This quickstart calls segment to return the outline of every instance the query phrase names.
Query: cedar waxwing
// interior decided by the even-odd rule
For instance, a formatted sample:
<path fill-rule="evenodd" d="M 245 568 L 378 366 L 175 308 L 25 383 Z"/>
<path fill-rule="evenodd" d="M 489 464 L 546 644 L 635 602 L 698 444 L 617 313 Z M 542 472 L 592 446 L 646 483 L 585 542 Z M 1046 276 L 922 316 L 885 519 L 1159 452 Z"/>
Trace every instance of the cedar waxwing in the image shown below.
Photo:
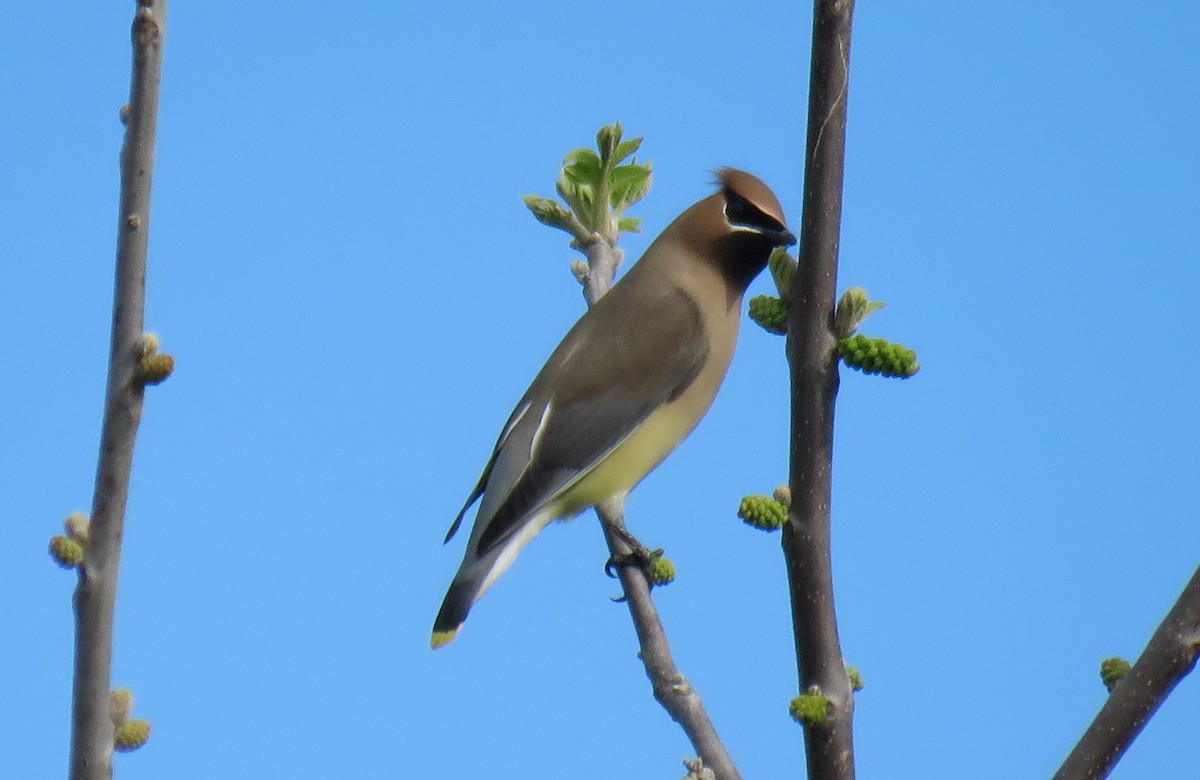
<path fill-rule="evenodd" d="M 474 500 L 482 498 L 464 557 L 435 620 L 431 644 L 435 649 L 452 641 L 475 603 L 542 529 L 555 519 L 566 519 L 601 503 L 620 510 L 628 493 L 692 431 L 710 406 L 730 364 L 738 334 L 744 290 L 764 267 L 773 248 L 795 244 L 776 197 L 758 177 L 727 167 L 717 172 L 718 191 L 690 207 L 670 224 L 629 271 L 566 334 L 508 419 L 478 482 L 445 538 L 449 542 Z"/>

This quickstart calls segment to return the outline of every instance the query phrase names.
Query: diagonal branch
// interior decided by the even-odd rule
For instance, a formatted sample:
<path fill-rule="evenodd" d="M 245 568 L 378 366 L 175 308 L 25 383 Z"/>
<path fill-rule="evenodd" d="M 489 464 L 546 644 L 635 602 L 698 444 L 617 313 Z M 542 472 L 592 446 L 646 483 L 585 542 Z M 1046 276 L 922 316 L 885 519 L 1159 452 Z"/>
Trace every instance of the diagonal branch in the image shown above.
<path fill-rule="evenodd" d="M 831 470 L 835 400 L 839 381 L 833 322 L 841 217 L 850 40 L 853 0 L 815 0 L 799 267 L 792 291 L 787 345 L 791 374 L 791 507 L 782 542 L 790 587 L 800 692 L 816 690 L 830 701 L 827 716 L 822 723 L 805 725 L 805 741 L 809 779 L 854 778 L 852 730 L 853 698 L 841 651 L 834 607 L 830 545 Z"/>
<path fill-rule="evenodd" d="M 1148 721 L 1182 678 L 1192 671 L 1200 654 L 1200 568 L 1198 568 L 1173 607 L 1153 635 L 1138 661 L 1116 684 L 1102 708 L 1055 776 L 1055 780 L 1098 780 L 1107 776 Z"/>
<path fill-rule="evenodd" d="M 121 155 L 121 185 L 112 335 L 103 421 L 87 548 L 74 597 L 76 628 L 70 773 L 72 780 L 106 780 L 112 776 L 113 729 L 108 708 L 112 651 L 113 625 L 120 549 L 136 432 L 142 412 L 143 388 L 133 377 L 142 354 L 147 243 L 166 0 L 140 0 L 132 27 L 133 65 L 130 101 L 122 113 L 127 127 Z"/>
<path fill-rule="evenodd" d="M 652 685 L 654 697 L 683 729 L 706 768 L 711 769 L 719 780 L 740 780 L 740 776 L 703 706 L 698 694 L 675 665 L 664 629 L 651 596 L 651 584 L 640 566 L 616 566 L 618 574 L 639 642 L 639 654 Z M 620 256 L 619 251 L 605 241 L 596 241 L 581 247 L 587 256 L 588 274 L 585 280 L 585 295 L 590 306 L 605 293 L 611 284 Z M 625 527 L 620 507 L 598 506 L 597 510 L 611 555 L 616 559 L 626 558 L 633 550 L 611 527 Z"/>
<path fill-rule="evenodd" d="M 699 695 L 675 664 L 665 632 L 651 595 L 651 586 L 642 567 L 635 565 L 622 565 L 616 569 L 634 625 L 640 649 L 639 654 L 652 685 L 654 697 L 683 729 L 706 768 L 711 769 L 719 780 L 740 780 L 740 776 L 704 707 Z M 620 536 L 610 528 L 610 523 L 623 527 L 623 518 L 620 513 L 610 514 L 602 507 L 596 507 L 611 555 L 615 558 L 626 557 L 633 551 Z"/>

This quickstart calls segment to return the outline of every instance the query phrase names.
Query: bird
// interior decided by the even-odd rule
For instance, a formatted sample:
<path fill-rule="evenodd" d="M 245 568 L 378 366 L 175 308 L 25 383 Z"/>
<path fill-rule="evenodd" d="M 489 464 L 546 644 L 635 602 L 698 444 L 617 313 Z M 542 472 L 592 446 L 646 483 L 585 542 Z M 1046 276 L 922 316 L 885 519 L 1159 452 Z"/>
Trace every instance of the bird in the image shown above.
<path fill-rule="evenodd" d="M 708 410 L 731 364 L 738 333 L 743 295 L 775 248 L 796 244 L 776 196 L 761 179 L 735 168 L 716 170 L 716 191 L 685 210 L 652 242 L 639 260 L 575 323 L 549 357 L 506 422 L 477 483 L 446 535 L 446 543 L 455 535 L 472 504 L 480 503 L 463 558 L 434 622 L 431 644 L 435 650 L 454 640 L 472 607 L 538 533 L 553 521 L 572 517 L 595 505 L 621 511 L 628 493 L 688 436 Z"/>

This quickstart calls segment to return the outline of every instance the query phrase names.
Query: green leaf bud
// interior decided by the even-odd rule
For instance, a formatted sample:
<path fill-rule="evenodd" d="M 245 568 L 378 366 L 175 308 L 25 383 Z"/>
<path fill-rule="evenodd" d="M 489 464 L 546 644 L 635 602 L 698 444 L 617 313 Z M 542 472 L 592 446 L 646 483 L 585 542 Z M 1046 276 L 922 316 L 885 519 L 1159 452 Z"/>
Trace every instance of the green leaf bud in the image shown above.
<path fill-rule="evenodd" d="M 49 541 L 49 552 L 51 556 L 58 565 L 65 569 L 75 568 L 83 562 L 85 551 L 84 545 L 69 536 L 56 535 Z"/>
<path fill-rule="evenodd" d="M 68 516 L 64 522 L 64 528 L 68 536 L 81 544 L 86 545 L 89 537 L 90 525 L 88 518 L 83 512 L 75 512 Z"/>
<path fill-rule="evenodd" d="M 620 145 L 623 132 L 622 124 L 618 121 L 610 125 L 602 126 L 598 131 L 596 137 L 597 148 L 600 152 L 600 158 L 610 165 L 615 164 L 614 158 Z"/>
<path fill-rule="evenodd" d="M 746 524 L 764 531 L 772 531 L 779 530 L 788 521 L 788 510 L 786 506 L 773 498 L 762 495 L 748 495 L 741 500 L 737 514 Z"/>
<path fill-rule="evenodd" d="M 676 571 L 672 562 L 667 558 L 661 555 L 657 555 L 653 560 L 651 566 L 651 577 L 653 585 L 658 586 L 666 585 L 674 581 L 676 576 Z"/>
<path fill-rule="evenodd" d="M 768 258 L 768 266 L 781 298 L 785 301 L 790 300 L 796 274 L 798 270 L 798 261 L 790 255 L 785 248 L 777 247 Z"/>
<path fill-rule="evenodd" d="M 872 301 L 868 298 L 866 290 L 858 286 L 847 289 L 837 305 L 835 316 L 835 333 L 839 339 L 850 338 L 867 317 L 884 306 L 884 302 Z"/>
<path fill-rule="evenodd" d="M 537 220 L 543 224 L 566 231 L 571 233 L 570 222 L 570 212 L 556 201 L 532 195 L 525 195 L 522 199 Z"/>
<path fill-rule="evenodd" d="M 157 353 L 143 358 L 140 362 L 134 377 L 135 383 L 143 385 L 156 385 L 166 380 L 174 370 L 174 361 L 172 355 Z"/>
<path fill-rule="evenodd" d="M 688 772 L 681 780 L 717 780 L 716 776 L 712 769 L 704 766 L 703 759 L 698 758 L 694 759 L 684 759 L 683 763 Z"/>
<path fill-rule="evenodd" d="M 110 718 L 114 726 L 118 726 L 127 720 L 132 710 L 133 704 L 133 697 L 131 691 L 126 688 L 117 688 L 110 693 L 109 702 L 109 710 Z"/>
<path fill-rule="evenodd" d="M 920 368 L 915 351 L 882 339 L 872 339 L 860 333 L 838 342 L 838 354 L 848 366 L 867 374 L 880 374 L 887 377 L 907 378 L 913 376 Z"/>
<path fill-rule="evenodd" d="M 1101 662 L 1100 669 L 1100 676 L 1108 691 L 1111 692 L 1117 683 L 1131 668 L 1129 662 L 1119 657 L 1111 657 Z"/>
<path fill-rule="evenodd" d="M 749 317 L 769 333 L 780 335 L 786 334 L 787 330 L 788 308 L 782 299 L 765 295 L 760 295 L 751 299 L 749 303 Z"/>
<path fill-rule="evenodd" d="M 127 752 L 135 750 L 143 746 L 149 739 L 151 727 L 148 721 L 137 719 L 123 721 L 114 731 L 114 747 L 116 751 Z"/>
<path fill-rule="evenodd" d="M 159 337 L 155 333 L 149 332 L 144 332 L 142 336 L 140 347 L 142 357 L 147 357 L 158 352 L 160 345 Z"/>
<path fill-rule="evenodd" d="M 817 726 L 824 722 L 827 716 L 830 700 L 822 694 L 815 686 L 806 693 L 792 699 L 789 706 L 789 713 L 793 719 L 805 726 Z"/>

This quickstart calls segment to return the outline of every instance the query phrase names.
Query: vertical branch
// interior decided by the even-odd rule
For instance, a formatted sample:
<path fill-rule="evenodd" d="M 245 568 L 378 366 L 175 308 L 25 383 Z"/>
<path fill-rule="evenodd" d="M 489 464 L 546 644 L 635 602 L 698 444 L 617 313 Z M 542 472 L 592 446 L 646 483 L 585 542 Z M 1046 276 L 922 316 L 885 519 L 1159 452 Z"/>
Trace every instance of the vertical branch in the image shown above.
<path fill-rule="evenodd" d="M 1197 569 L 1174 606 L 1154 633 L 1138 661 L 1116 684 L 1102 708 L 1055 776 L 1055 780 L 1096 780 L 1107 777 L 1126 750 L 1181 679 L 1195 667 L 1200 650 L 1200 569 Z"/>
<path fill-rule="evenodd" d="M 840 647 L 834 607 L 830 545 L 831 474 L 834 409 L 839 380 L 833 324 L 841 216 L 850 41 L 853 0 L 815 0 L 803 205 L 798 272 L 793 286 L 787 345 L 791 374 L 791 508 L 782 540 L 789 582 L 801 694 L 817 689 L 830 702 L 825 720 L 804 727 L 809 779 L 854 777 L 852 730 L 853 698 Z"/>
<path fill-rule="evenodd" d="M 675 665 L 666 634 L 651 596 L 651 584 L 641 566 L 618 565 L 616 569 L 639 643 L 639 657 L 651 682 L 654 697 L 683 729 L 706 768 L 711 769 L 719 780 L 740 780 L 740 775 L 701 702 L 700 696 Z M 585 297 L 590 307 L 610 288 L 621 252 L 606 241 L 600 240 L 581 246 L 586 255 L 589 272 L 583 281 Z M 613 527 L 625 528 L 622 507 L 605 504 L 596 507 L 612 559 L 626 559 L 633 551 Z"/>
<path fill-rule="evenodd" d="M 614 244 L 599 238 L 579 246 L 587 258 L 587 271 L 581 280 L 585 299 L 589 308 L 604 295 L 613 284 L 617 269 L 623 257 L 623 250 L 616 248 Z"/>
<path fill-rule="evenodd" d="M 76 628 L 70 771 L 71 780 L 100 780 L 112 777 L 113 728 L 108 710 L 115 601 L 120 550 L 135 438 L 143 403 L 143 386 L 133 378 L 140 359 L 144 316 L 145 280 L 150 203 L 166 0 L 140 0 L 132 26 L 133 62 L 130 102 L 122 111 L 126 132 L 120 163 L 121 184 L 112 333 L 103 420 L 87 548 L 74 597 Z"/>

